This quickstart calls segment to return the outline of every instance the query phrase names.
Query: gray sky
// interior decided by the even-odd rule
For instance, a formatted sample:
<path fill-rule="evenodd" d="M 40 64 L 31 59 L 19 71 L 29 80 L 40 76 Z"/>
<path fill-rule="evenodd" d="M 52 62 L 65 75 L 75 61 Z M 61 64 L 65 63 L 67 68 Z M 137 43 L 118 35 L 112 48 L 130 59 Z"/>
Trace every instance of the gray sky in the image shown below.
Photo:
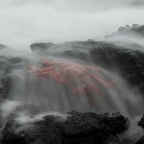
<path fill-rule="evenodd" d="M 0 21 L 1 19 L 0 28 L 0 42 L 7 45 L 21 49 L 21 48 L 26 46 L 33 42 L 43 42 L 41 41 L 48 42 L 48 41 L 55 42 L 62 42 L 72 40 L 86 40 L 90 38 L 95 40 L 103 38 L 104 36 L 117 30 L 118 26 L 122 26 L 127 24 L 132 25 L 133 23 L 144 24 L 143 13 L 144 15 L 144 9 L 143 11 L 144 4 L 143 0 L 0 0 Z"/>

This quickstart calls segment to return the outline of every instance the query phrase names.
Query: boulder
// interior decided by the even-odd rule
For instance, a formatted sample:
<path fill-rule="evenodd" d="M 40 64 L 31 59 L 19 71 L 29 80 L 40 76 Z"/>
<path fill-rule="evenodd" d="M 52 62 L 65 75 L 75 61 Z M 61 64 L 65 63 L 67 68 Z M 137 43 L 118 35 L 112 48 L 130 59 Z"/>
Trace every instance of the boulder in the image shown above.
<path fill-rule="evenodd" d="M 99 65 L 103 67 L 112 71 L 118 71 L 130 84 L 139 88 L 142 94 L 144 94 L 144 54 L 142 51 L 134 49 L 134 47 L 141 48 L 140 46 L 134 44 L 130 46 L 122 45 L 110 44 L 112 43 L 107 44 L 101 43 L 101 47 L 91 49 L 89 53 L 90 53 L 91 57 L 97 65 Z"/>
<path fill-rule="evenodd" d="M 77 144 L 96 144 L 94 143 L 101 144 L 109 144 L 107 143 L 116 144 L 121 144 L 116 135 L 116 134 L 121 133 L 128 129 L 129 125 L 129 122 L 127 118 L 122 116 L 120 113 L 106 113 L 102 114 L 90 113 L 82 113 L 73 111 L 65 114 L 55 115 L 47 115 L 42 118 L 44 119 L 38 120 L 33 121 L 35 122 L 21 123 L 18 121 L 14 120 L 10 120 L 6 125 L 3 131 L 3 140 L 4 144 L 18 144 L 16 143 L 25 144 Z"/>
<path fill-rule="evenodd" d="M 144 114 L 139 122 L 138 121 L 138 126 L 142 127 L 144 130 Z M 143 136 L 134 144 L 144 144 L 144 136 Z"/>
<path fill-rule="evenodd" d="M 52 45 L 53 47 L 53 43 L 49 42 L 47 43 L 35 43 L 30 45 L 32 52 L 39 52 L 44 51 L 51 47 Z"/>
<path fill-rule="evenodd" d="M 138 126 L 141 126 L 144 130 L 144 113 L 140 121 L 138 122 Z"/>

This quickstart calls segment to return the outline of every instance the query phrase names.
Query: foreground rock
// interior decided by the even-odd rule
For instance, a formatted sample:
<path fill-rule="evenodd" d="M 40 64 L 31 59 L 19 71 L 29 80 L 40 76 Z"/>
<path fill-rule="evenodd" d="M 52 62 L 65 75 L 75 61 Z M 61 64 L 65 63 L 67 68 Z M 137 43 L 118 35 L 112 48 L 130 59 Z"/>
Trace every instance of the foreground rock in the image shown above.
<path fill-rule="evenodd" d="M 69 112 L 71 113 L 62 114 L 50 115 L 45 116 L 42 120 L 36 120 L 33 122 L 22 123 L 22 122 L 14 120 L 10 120 L 6 125 L 3 131 L 3 140 L 4 144 L 18 144 L 16 143 L 25 144 L 87 144 L 85 143 L 92 144 L 109 144 L 107 143 L 116 144 L 120 144 L 120 142 L 116 136 L 116 134 L 122 133 L 123 132 L 128 129 L 129 125 L 129 123 L 128 119 L 124 117 L 119 113 L 107 113 L 103 114 L 89 113 Z"/>
<path fill-rule="evenodd" d="M 144 25 L 142 25 L 142 26 L 137 24 L 133 24 L 133 26 L 125 25 L 127 26 L 118 28 L 118 31 L 106 36 L 105 38 L 108 39 L 115 38 L 119 38 L 123 36 L 125 36 L 129 38 L 131 37 L 132 38 L 143 39 L 144 37 Z"/>

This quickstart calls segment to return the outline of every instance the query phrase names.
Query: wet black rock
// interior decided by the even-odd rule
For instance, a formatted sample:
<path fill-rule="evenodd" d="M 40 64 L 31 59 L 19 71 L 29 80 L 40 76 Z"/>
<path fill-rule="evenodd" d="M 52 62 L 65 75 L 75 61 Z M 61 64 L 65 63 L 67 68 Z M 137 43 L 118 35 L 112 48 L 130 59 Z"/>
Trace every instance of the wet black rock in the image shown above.
<path fill-rule="evenodd" d="M 90 54 L 93 59 L 94 59 L 95 63 L 104 67 L 105 68 L 110 70 L 119 72 L 130 84 L 138 87 L 144 95 L 144 58 L 144 54 L 142 51 L 138 50 L 137 51 L 138 46 L 134 48 L 127 47 L 122 45 L 123 46 L 119 46 L 112 44 L 107 44 L 102 47 L 103 48 L 98 48 L 90 50 Z"/>
<path fill-rule="evenodd" d="M 141 126 L 144 130 L 144 113 L 140 121 L 138 122 L 138 126 Z"/>
<path fill-rule="evenodd" d="M 128 38 L 132 37 L 130 38 L 136 38 L 141 39 L 142 38 L 143 40 L 144 36 L 144 25 L 133 24 L 133 26 L 125 25 L 127 26 L 118 28 L 118 31 L 104 37 L 107 39 L 116 38 L 120 38 L 122 36 L 128 36 Z"/>
<path fill-rule="evenodd" d="M 1 52 L 0 57 L 0 103 L 4 101 L 5 99 L 9 98 L 9 95 L 11 88 L 12 85 L 11 84 L 12 78 L 14 74 L 15 73 L 11 73 L 15 70 L 21 69 L 25 67 L 27 67 L 28 63 L 26 59 L 12 55 L 10 56 L 5 54 L 13 52 L 8 48 L 2 45 L 2 49 L 1 49 L 0 50 L 0 54 Z M 1 46 L 0 44 L 0 49 L 1 47 Z"/>
<path fill-rule="evenodd" d="M 53 43 L 49 42 L 47 43 L 35 43 L 30 45 L 32 51 L 34 52 L 38 52 L 45 51 L 46 50 L 52 46 L 53 46 Z"/>
<path fill-rule="evenodd" d="M 128 119 L 124 117 L 119 113 L 107 113 L 103 114 L 89 113 L 85 113 L 73 112 L 75 111 L 64 114 L 60 114 L 50 115 L 45 116 L 42 120 L 36 120 L 33 122 L 21 123 L 15 120 L 10 120 L 6 125 L 3 131 L 3 140 L 4 144 L 18 144 L 16 143 L 25 144 L 97 144 L 109 144 L 107 143 L 116 144 L 121 144 L 121 143 L 116 136 L 116 134 L 121 133 L 128 129 L 129 125 L 129 123 Z"/>
<path fill-rule="evenodd" d="M 141 119 L 138 123 L 138 126 L 142 127 L 144 130 L 144 114 Z M 138 144 L 144 144 L 144 136 L 143 136 L 135 143 Z"/>
<path fill-rule="evenodd" d="M 144 144 L 144 136 L 143 136 L 134 144 Z"/>

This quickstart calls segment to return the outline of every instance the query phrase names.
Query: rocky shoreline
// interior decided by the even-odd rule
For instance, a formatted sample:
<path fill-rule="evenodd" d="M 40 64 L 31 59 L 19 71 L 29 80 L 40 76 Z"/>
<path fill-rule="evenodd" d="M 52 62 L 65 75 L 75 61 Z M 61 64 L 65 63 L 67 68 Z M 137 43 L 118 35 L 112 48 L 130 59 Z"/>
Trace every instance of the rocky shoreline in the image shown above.
<path fill-rule="evenodd" d="M 144 25 L 134 24 L 131 26 L 127 25 L 122 27 L 119 27 L 117 32 L 115 32 L 109 35 L 105 36 L 106 39 L 118 38 L 118 39 L 124 36 L 125 37 L 127 37 L 139 39 L 143 39 L 144 35 Z"/>
<path fill-rule="evenodd" d="M 34 119 L 33 121 L 29 121 L 25 123 L 19 121 L 15 119 L 15 115 L 10 116 L 4 127 L 2 131 L 3 140 L 3 144 L 18 144 L 16 143 L 25 144 L 89 144 L 128 144 L 130 143 L 125 143 L 118 139 L 117 135 L 124 132 L 129 129 L 130 123 L 128 119 L 119 113 L 96 113 L 86 112 L 88 113 L 80 112 L 72 111 L 72 112 L 56 114 L 50 114 L 46 115 L 40 119 Z M 137 87 L 144 97 L 144 53 L 138 49 L 140 46 L 131 49 L 131 46 L 123 46 L 118 44 L 107 42 L 96 42 L 92 40 L 87 41 L 82 41 L 68 42 L 63 44 L 41 43 L 32 44 L 31 48 L 33 52 L 32 54 L 40 56 L 46 58 L 51 55 L 54 55 L 58 57 L 61 56 L 68 58 L 72 58 L 76 60 L 82 60 L 88 62 L 89 64 L 93 58 L 94 63 L 107 69 L 113 71 L 119 70 L 120 74 L 123 76 L 132 87 Z M 29 62 L 28 60 L 18 56 L 14 57 L 0 56 L 0 70 L 2 77 L 1 81 L 0 92 L 1 104 L 4 103 L 6 99 L 11 99 L 10 94 L 11 82 L 13 78 L 9 73 L 16 68 L 22 69 L 27 69 Z M 144 128 L 144 118 L 143 116 L 138 125 Z M 134 144 L 143 144 L 144 140 L 144 135 L 139 141 Z M 10 49 L 0 44 L 0 51 L 5 49 L 9 50 Z M 57 50 L 54 54 L 52 50 Z"/>

